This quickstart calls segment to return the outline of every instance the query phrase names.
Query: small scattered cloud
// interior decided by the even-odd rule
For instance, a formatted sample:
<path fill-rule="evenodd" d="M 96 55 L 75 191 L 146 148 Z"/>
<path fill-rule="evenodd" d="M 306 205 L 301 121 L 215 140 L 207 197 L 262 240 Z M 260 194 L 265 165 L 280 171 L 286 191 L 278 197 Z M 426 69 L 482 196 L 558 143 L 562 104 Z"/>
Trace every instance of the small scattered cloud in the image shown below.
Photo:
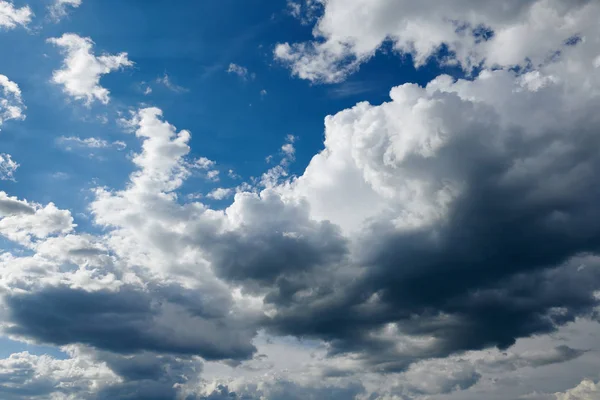
<path fill-rule="evenodd" d="M 17 84 L 4 75 L 0 74 L 0 127 L 4 121 L 11 120 L 24 120 L 25 116 L 24 111 L 26 107 L 24 105 L 21 96 L 21 90 Z"/>
<path fill-rule="evenodd" d="M 231 63 L 226 71 L 230 74 L 232 74 L 236 75 L 243 80 L 254 79 L 256 75 L 254 73 L 250 73 L 246 67 L 233 63 Z"/>
<path fill-rule="evenodd" d="M 10 154 L 0 154 L 0 180 L 4 180 L 15 181 L 14 175 L 19 166 L 19 164 L 15 162 L 12 158 Z"/>
<path fill-rule="evenodd" d="M 74 8 L 78 8 L 82 4 L 82 0 L 55 0 L 54 3 L 49 6 L 49 11 L 51 19 L 57 22 L 68 15 L 70 9 Z"/>
<path fill-rule="evenodd" d="M 201 157 L 194 161 L 194 166 L 200 169 L 206 170 L 211 168 L 212 167 L 216 164 L 215 161 L 209 159 L 205 157 Z"/>
<path fill-rule="evenodd" d="M 165 73 L 162 77 L 157 78 L 156 82 L 164 86 L 171 91 L 177 93 L 184 93 L 189 91 L 190 90 L 182 86 L 180 86 L 174 83 L 169 75 Z M 150 93 L 146 93 L 144 94 L 148 94 Z M 151 88 L 150 91 L 151 93 Z"/>
<path fill-rule="evenodd" d="M 216 200 L 223 200 L 229 197 L 233 194 L 233 190 L 229 188 L 216 188 L 207 195 L 207 197 Z"/>
<path fill-rule="evenodd" d="M 220 172 L 217 170 L 211 170 L 206 173 L 206 175 L 207 179 L 211 181 L 216 182 L 220 180 L 219 176 Z"/>
<path fill-rule="evenodd" d="M 359 95 L 371 92 L 378 88 L 370 82 L 357 81 L 355 82 L 343 82 L 334 86 L 328 90 L 328 94 L 333 98 L 342 98 Z"/>
<path fill-rule="evenodd" d="M 119 150 L 124 150 L 127 146 L 125 142 L 121 141 L 116 141 L 110 142 L 103 139 L 92 137 L 86 138 L 82 138 L 74 136 L 66 137 L 67 136 L 62 136 L 55 140 L 63 148 L 68 151 L 72 151 L 76 148 L 101 149 L 111 148 L 115 148 Z"/>

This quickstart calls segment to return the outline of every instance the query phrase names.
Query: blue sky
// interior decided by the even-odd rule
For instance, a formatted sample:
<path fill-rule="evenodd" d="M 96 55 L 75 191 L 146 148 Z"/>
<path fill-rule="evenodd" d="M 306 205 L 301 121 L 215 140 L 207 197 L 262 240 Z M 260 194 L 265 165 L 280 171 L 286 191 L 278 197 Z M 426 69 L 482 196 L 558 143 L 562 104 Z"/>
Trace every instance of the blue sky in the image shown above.
<path fill-rule="evenodd" d="M 114 399 L 201 400 L 215 399 L 494 400 L 595 400 L 600 390 L 598 321 L 600 280 L 599 192 L 594 189 L 600 162 L 597 108 L 600 104 L 600 4 L 584 0 L 571 7 L 560 0 L 461 0 L 412 2 L 405 0 L 0 0 L 0 399 Z"/>

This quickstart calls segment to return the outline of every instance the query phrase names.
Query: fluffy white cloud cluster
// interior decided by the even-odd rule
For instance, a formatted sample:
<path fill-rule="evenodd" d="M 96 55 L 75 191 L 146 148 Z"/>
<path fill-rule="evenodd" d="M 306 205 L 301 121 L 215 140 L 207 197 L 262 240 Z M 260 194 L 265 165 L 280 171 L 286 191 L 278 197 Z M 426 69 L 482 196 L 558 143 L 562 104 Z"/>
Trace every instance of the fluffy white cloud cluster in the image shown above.
<path fill-rule="evenodd" d="M 276 57 L 290 66 L 295 75 L 312 81 L 335 82 L 342 80 L 375 54 L 386 42 L 390 42 L 396 51 L 412 55 L 415 65 L 422 66 L 432 56 L 439 56 L 442 62 L 461 65 L 467 71 L 480 66 L 487 68 L 494 67 L 531 66 L 535 68 L 551 59 L 582 38 L 594 58 L 599 55 L 592 51 L 598 40 L 597 20 L 600 13 L 600 5 L 594 1 L 567 2 L 560 0 L 508 0 L 504 1 L 486 0 L 457 0 L 440 2 L 433 0 L 414 2 L 407 0 L 317 0 L 324 10 L 314 29 L 315 41 L 296 44 L 282 43 L 275 48 Z M 310 5 L 315 1 L 307 0 Z"/>
<path fill-rule="evenodd" d="M 595 400 L 600 399 L 600 385 L 591 380 L 587 379 L 580 383 L 577 387 L 571 389 L 564 393 L 556 393 L 556 400 Z"/>
<path fill-rule="evenodd" d="M 64 92 L 78 100 L 82 100 L 88 105 L 97 100 L 104 104 L 109 103 L 109 91 L 100 85 L 101 76 L 122 68 L 132 66 L 133 62 L 128 59 L 127 53 L 121 53 L 117 55 L 106 55 L 96 56 L 93 52 L 93 41 L 89 38 L 84 38 L 75 34 L 69 33 L 57 38 L 48 39 L 49 42 L 59 47 L 65 55 L 64 65 L 61 69 L 54 71 L 52 81 L 57 84 L 62 85 Z"/>
<path fill-rule="evenodd" d="M 18 25 L 25 26 L 30 22 L 33 15 L 32 11 L 28 6 L 24 6 L 20 8 L 16 8 L 12 2 L 5 0 L 0 0 L 0 28 L 8 29 L 12 29 L 18 26 Z"/>

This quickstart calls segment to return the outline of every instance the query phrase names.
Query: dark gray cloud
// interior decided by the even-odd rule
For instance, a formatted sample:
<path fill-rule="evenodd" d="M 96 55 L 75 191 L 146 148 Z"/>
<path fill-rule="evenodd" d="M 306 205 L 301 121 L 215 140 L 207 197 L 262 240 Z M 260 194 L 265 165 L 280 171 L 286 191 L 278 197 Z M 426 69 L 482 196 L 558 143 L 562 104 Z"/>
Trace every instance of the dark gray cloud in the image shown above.
<path fill-rule="evenodd" d="M 64 287 L 49 287 L 37 292 L 7 296 L 6 302 L 12 326 L 8 329 L 9 333 L 34 339 L 40 342 L 58 345 L 81 343 L 117 353 L 130 354 L 142 351 L 148 351 L 187 355 L 197 355 L 209 360 L 224 359 L 243 359 L 251 357 L 255 349 L 251 342 L 255 332 L 251 319 L 236 319 L 228 314 L 228 304 L 210 293 L 204 299 L 200 293 L 179 287 L 163 287 L 153 291 L 143 291 L 129 287 L 113 292 L 107 290 L 92 292 Z"/>
<path fill-rule="evenodd" d="M 479 117 L 462 130 L 461 136 L 441 149 L 435 160 L 417 155 L 410 156 L 403 167 L 414 169 L 426 177 L 429 173 L 462 177 L 463 189 L 459 197 L 452 202 L 444 219 L 419 228 L 399 231 L 387 222 L 374 222 L 365 233 L 353 262 L 362 268 L 362 273 L 344 283 L 328 282 L 312 289 L 311 294 L 291 303 L 275 302 L 280 312 L 269 322 L 273 331 L 281 334 L 306 335 L 331 341 L 335 352 L 359 352 L 385 370 L 402 370 L 414 360 L 432 357 L 444 357 L 457 352 L 495 347 L 507 349 L 519 338 L 548 333 L 580 316 L 589 315 L 598 303 L 594 293 L 600 286 L 600 277 L 596 266 L 582 270 L 568 262 L 579 255 L 597 253 L 600 246 L 600 201 L 600 191 L 594 183 L 600 166 L 599 147 L 597 136 L 598 117 L 582 112 L 571 136 L 565 137 L 564 132 L 546 132 L 543 138 L 529 137 L 518 130 L 506 131 L 493 124 L 482 124 Z M 373 339 L 373 334 L 389 323 L 396 323 L 401 334 L 413 337 L 428 336 L 436 339 L 434 346 L 399 354 L 390 351 L 393 343 L 384 339 Z M 481 130 L 491 131 L 505 139 L 501 150 L 481 139 Z M 529 168 L 515 172 L 517 165 L 527 159 Z M 552 153 L 552 162 L 548 162 L 548 153 Z M 483 108 L 477 115 L 486 115 Z"/>
<path fill-rule="evenodd" d="M 98 400 L 174 400 L 178 398 L 177 386 L 197 379 L 202 369 L 202 365 L 200 361 L 189 358 L 179 358 L 148 353 L 143 353 L 132 356 L 125 356 L 103 352 L 96 355 L 96 359 L 101 362 L 105 362 L 110 369 L 122 378 L 122 383 L 114 384 L 102 388 L 94 398 Z"/>
<path fill-rule="evenodd" d="M 25 214 L 31 215 L 35 213 L 35 209 L 27 204 L 26 203 L 9 198 L 0 198 L 0 215 L 4 215 Z"/>
<path fill-rule="evenodd" d="M 249 387 L 236 391 L 230 390 L 227 386 L 221 385 L 209 395 L 199 397 L 198 400 L 257 400 L 261 399 L 278 400 L 351 400 L 357 398 L 358 395 L 362 394 L 366 391 L 363 386 L 359 384 L 355 384 L 343 387 L 316 387 L 302 386 L 293 382 L 282 380 L 276 382 L 263 384 L 260 388 L 253 387 Z M 195 400 L 197 399 L 185 399 L 188 400 Z"/>

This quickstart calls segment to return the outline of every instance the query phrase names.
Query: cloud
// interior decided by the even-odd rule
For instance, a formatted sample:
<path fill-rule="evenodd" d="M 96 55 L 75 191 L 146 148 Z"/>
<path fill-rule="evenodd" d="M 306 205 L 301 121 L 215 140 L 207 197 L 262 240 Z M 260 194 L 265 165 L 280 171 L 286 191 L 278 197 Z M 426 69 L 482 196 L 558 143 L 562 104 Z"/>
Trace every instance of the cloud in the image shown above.
<path fill-rule="evenodd" d="M 63 67 L 53 73 L 52 81 L 56 84 L 63 86 L 63 91 L 74 98 L 83 101 L 89 106 L 95 101 L 99 101 L 104 104 L 109 104 L 109 91 L 100 85 L 101 76 L 122 68 L 132 66 L 133 62 L 128 59 L 127 53 L 121 53 L 117 55 L 102 55 L 97 57 L 91 52 L 94 44 L 90 38 L 84 38 L 70 32 L 58 38 L 51 38 L 47 41 L 59 47 L 65 56 Z"/>
<path fill-rule="evenodd" d="M 44 239 L 56 234 L 67 233 L 74 229 L 73 219 L 68 211 L 60 210 L 52 202 L 45 206 L 23 200 L 18 200 L 14 197 L 10 197 L 4 192 L 0 192 L 0 201 L 5 204 L 0 207 L 0 211 L 4 210 L 0 216 L 0 234 L 15 242 L 25 245 L 31 244 L 33 240 L 40 239 Z"/>
<path fill-rule="evenodd" d="M 216 188 L 207 195 L 208 198 L 211 198 L 215 200 L 223 200 L 231 196 L 233 190 L 229 188 Z"/>
<path fill-rule="evenodd" d="M 165 73 L 162 77 L 157 78 L 156 82 L 163 85 L 168 89 L 176 93 L 182 93 L 187 92 L 190 90 L 186 88 L 173 83 L 169 75 Z M 146 89 L 145 94 L 149 94 Z M 147 89 L 151 90 L 149 87 Z"/>
<path fill-rule="evenodd" d="M 49 6 L 49 10 L 50 16 L 53 20 L 58 22 L 63 18 L 68 15 L 70 8 L 77 8 L 82 5 L 82 0 L 54 0 L 54 3 Z"/>
<path fill-rule="evenodd" d="M 556 400 L 594 400 L 600 398 L 600 386 L 592 381 L 593 380 L 586 379 L 577 386 L 569 390 L 564 393 L 555 393 Z"/>
<path fill-rule="evenodd" d="M 316 43 L 283 46 L 298 74 L 319 81 L 342 80 L 388 40 L 420 65 L 444 42 L 450 51 L 442 62 L 457 63 L 469 73 L 462 80 L 441 74 L 426 85 L 406 84 L 391 88 L 389 100 L 378 105 L 363 102 L 325 118 L 325 145 L 298 177 L 287 171 L 295 153 L 292 136 L 278 150 L 282 160 L 260 177 L 239 187 L 229 206 L 216 210 L 196 199 L 180 200 L 186 179 L 196 172 L 213 179 L 219 175 L 214 160 L 190 158 L 191 132 L 180 130 L 163 119 L 160 108 L 143 108 L 133 113 L 127 124 L 142 148 L 132 158 L 135 169 L 121 188 L 95 187 L 89 208 L 96 234 L 78 232 L 69 211 L 0 193 L 0 235 L 22 248 L 0 254 L 1 330 L 15 339 L 89 350 L 76 356 L 101 362 L 119 381 L 100 384 L 96 393 L 109 398 L 144 396 L 195 398 L 322 398 L 421 399 L 442 394 L 448 398 L 505 398 L 530 389 L 517 374 L 561 376 L 573 365 L 597 365 L 590 345 L 553 339 L 551 334 L 572 335 L 571 327 L 598 317 L 600 279 L 597 172 L 600 168 L 598 132 L 600 30 L 588 21 L 597 16 L 595 3 L 583 0 L 568 8 L 556 0 L 505 3 L 464 1 L 453 8 L 444 3 L 336 2 L 323 3 L 324 16 L 318 22 Z M 518 46 L 496 46 L 512 32 L 520 37 Z M 561 41 L 572 36 L 571 23 L 579 26 L 582 40 Z M 595 384 L 585 382 L 578 391 L 585 394 Z M 512 68 L 525 58 L 531 61 L 524 69 Z M 448 23 L 464 15 L 469 24 Z M 306 358 L 292 360 L 292 349 Z M 540 55 L 549 50 L 554 54 L 548 61 Z M 360 18 L 346 33 L 345 25 Z M 561 380 L 553 390 L 565 390 Z M 344 19 L 342 5 L 351 13 Z M 546 30 L 551 23 L 559 33 Z"/>
<path fill-rule="evenodd" d="M 444 357 L 460 351 L 481 349 L 491 346 L 510 347 L 517 338 L 550 332 L 579 315 L 589 315 L 596 303 L 594 291 L 599 279 L 595 272 L 576 273 L 569 261 L 582 253 L 597 251 L 596 229 L 588 222 L 597 216 L 596 199 L 581 182 L 590 182 L 599 161 L 595 154 L 595 116 L 585 111 L 569 116 L 568 108 L 591 106 L 598 99 L 565 70 L 556 69 L 560 81 L 537 89 L 524 83 L 523 77 L 508 71 L 485 71 L 471 81 L 439 77 L 424 88 L 408 84 L 391 90 L 392 101 L 378 106 L 363 103 L 326 119 L 326 149 L 312 160 L 305 173 L 292 184 L 293 192 L 309 200 L 311 217 L 337 224 L 356 239 L 352 252 L 359 272 L 345 282 L 341 277 L 318 288 L 312 287 L 313 296 L 303 296 L 298 303 L 279 308 L 273 320 L 277 333 L 312 336 L 331 340 L 338 352 L 359 352 L 376 365 L 394 370 L 406 368 L 415 358 Z M 408 337 L 431 339 L 429 346 L 419 346 Z M 406 342 L 404 351 L 393 353 L 396 341 Z M 578 93 L 561 97 L 566 84 Z M 528 293 L 522 303 L 516 293 Z"/>
<path fill-rule="evenodd" d="M 444 50 L 443 63 L 458 64 L 468 71 L 480 65 L 487 67 L 500 66 L 504 67 L 532 65 L 536 67 L 544 63 L 555 53 L 567 49 L 570 38 L 586 36 L 587 32 L 595 32 L 595 21 L 600 11 L 598 4 L 591 1 L 582 1 L 570 6 L 555 0 L 538 0 L 507 2 L 467 0 L 458 3 L 427 1 L 416 3 L 408 1 L 396 1 L 335 0 L 319 2 L 323 10 L 313 30 L 314 40 L 297 44 L 281 43 L 275 49 L 275 57 L 290 67 L 295 76 L 313 81 L 330 83 L 342 81 L 373 56 L 388 40 L 396 52 L 411 55 L 416 66 L 421 66 Z M 295 7 L 296 12 L 301 16 L 301 8 Z"/>
<path fill-rule="evenodd" d="M 120 141 L 109 142 L 103 139 L 95 138 L 96 137 L 82 138 L 74 136 L 65 137 L 67 136 L 62 136 L 56 139 L 57 143 L 64 147 L 65 149 L 70 151 L 74 148 L 104 149 L 113 147 L 119 150 L 124 150 L 127 146 L 124 142 Z"/>
<path fill-rule="evenodd" d="M 26 294 L 8 296 L 5 301 L 9 311 L 9 320 L 13 325 L 4 330 L 9 334 L 34 339 L 42 343 L 61 345 L 80 343 L 116 353 L 129 354 L 145 351 L 159 352 L 184 355 L 199 355 L 206 359 L 238 359 L 247 357 L 255 350 L 246 336 L 249 327 L 230 325 L 225 315 L 221 315 L 220 305 L 211 304 L 208 290 L 201 296 L 183 292 L 181 287 L 155 287 L 151 293 L 124 286 L 117 290 L 102 290 L 90 291 L 57 286 Z M 172 330 L 173 324 L 178 324 L 178 330 Z"/>
<path fill-rule="evenodd" d="M 4 75 L 0 75 L 0 127 L 5 121 L 12 120 L 24 120 L 25 118 L 24 111 L 26 107 L 24 106 L 21 95 L 21 91 L 18 85 L 10 80 Z"/>
<path fill-rule="evenodd" d="M 24 27 L 29 24 L 33 16 L 33 14 L 29 6 L 24 6 L 20 8 L 15 8 L 14 4 L 10 1 L 0 0 L 0 28 L 8 29 L 12 29 L 20 25 Z"/>
<path fill-rule="evenodd" d="M 252 79 L 256 78 L 254 73 L 250 73 L 247 68 L 237 64 L 231 63 L 228 68 L 227 71 L 229 74 L 233 74 L 238 76 L 239 77 L 244 80 L 247 80 L 248 78 Z"/>
<path fill-rule="evenodd" d="M 19 166 L 19 164 L 12 159 L 11 155 L 7 154 L 0 153 L 0 180 L 10 180 L 14 181 L 14 175 Z"/>

